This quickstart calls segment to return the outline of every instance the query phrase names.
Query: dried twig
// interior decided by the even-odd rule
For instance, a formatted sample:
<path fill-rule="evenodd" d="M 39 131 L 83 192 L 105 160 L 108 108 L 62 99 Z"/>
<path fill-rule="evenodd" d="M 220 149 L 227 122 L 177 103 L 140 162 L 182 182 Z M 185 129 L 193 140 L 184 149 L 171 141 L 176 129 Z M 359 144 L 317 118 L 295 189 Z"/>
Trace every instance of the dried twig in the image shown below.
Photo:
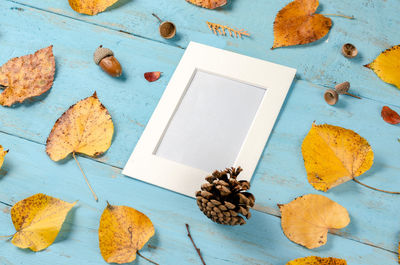
<path fill-rule="evenodd" d="M 196 246 L 192 237 L 189 229 L 189 225 L 187 224 L 185 224 L 187 229 L 188 234 L 187 234 L 191 241 L 201 260 L 203 264 L 203 265 L 207 265 L 206 264 L 202 256 L 199 248 L 196 247 L 198 246 Z"/>
<path fill-rule="evenodd" d="M 159 264 L 155 262 L 150 259 L 145 257 L 138 251 L 137 252 L 138 256 L 139 256 L 144 259 L 151 263 L 156 264 L 154 265 L 159 265 Z"/>
<path fill-rule="evenodd" d="M 206 22 L 210 30 L 216 35 L 220 34 L 221 35 L 225 36 L 227 31 L 232 38 L 234 33 L 235 37 L 249 36 L 251 35 L 246 31 L 244 29 L 238 30 L 236 30 L 232 28 L 227 26 L 209 22 L 208 21 Z"/>

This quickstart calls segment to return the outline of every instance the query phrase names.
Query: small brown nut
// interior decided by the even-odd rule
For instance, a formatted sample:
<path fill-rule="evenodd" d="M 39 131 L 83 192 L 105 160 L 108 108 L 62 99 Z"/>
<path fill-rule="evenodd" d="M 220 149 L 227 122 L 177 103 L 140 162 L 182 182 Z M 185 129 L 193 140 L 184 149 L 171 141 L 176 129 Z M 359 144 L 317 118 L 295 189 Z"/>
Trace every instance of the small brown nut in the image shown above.
<path fill-rule="evenodd" d="M 94 59 L 95 63 L 99 65 L 102 69 L 104 71 L 110 75 L 114 77 L 118 77 L 121 76 L 122 72 L 122 68 L 118 60 L 114 57 L 114 53 L 109 49 L 107 48 L 103 48 L 101 44 L 96 50 L 94 54 Z"/>
<path fill-rule="evenodd" d="M 166 39 L 170 39 L 174 37 L 176 33 L 176 27 L 173 23 L 168 21 L 165 21 L 161 23 L 159 27 L 159 31 L 161 36 Z"/>
<path fill-rule="evenodd" d="M 342 54 L 347 58 L 353 58 L 357 56 L 358 52 L 357 48 L 352 44 L 351 43 L 347 43 L 343 45 L 342 50 Z"/>
<path fill-rule="evenodd" d="M 337 92 L 336 91 L 332 89 L 329 89 L 325 91 L 324 96 L 325 101 L 330 105 L 335 105 L 338 101 L 339 96 Z"/>

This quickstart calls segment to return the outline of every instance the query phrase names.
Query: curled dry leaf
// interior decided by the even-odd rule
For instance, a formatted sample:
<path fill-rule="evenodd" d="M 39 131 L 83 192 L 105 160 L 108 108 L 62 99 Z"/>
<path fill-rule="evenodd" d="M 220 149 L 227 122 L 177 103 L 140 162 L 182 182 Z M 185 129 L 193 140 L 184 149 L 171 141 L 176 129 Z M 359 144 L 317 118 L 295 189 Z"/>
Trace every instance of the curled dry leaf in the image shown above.
<path fill-rule="evenodd" d="M 0 95 L 0 104 L 4 106 L 10 106 L 16 103 L 21 103 L 27 99 L 41 95 L 46 92 L 52 87 L 55 71 L 55 59 L 52 50 L 53 45 L 48 47 L 41 49 L 32 54 L 14 58 L 5 63 L 0 69 L 0 85 L 6 88 Z"/>
<path fill-rule="evenodd" d="M 218 7 L 220 7 L 226 5 L 227 1 L 228 0 L 186 0 L 186 1 L 199 6 L 210 9 L 214 9 Z"/>
<path fill-rule="evenodd" d="M 39 193 L 16 203 L 11 210 L 11 216 L 14 226 L 17 231 L 12 238 L 12 243 L 19 248 L 29 248 L 34 251 L 39 251 L 45 249 L 53 243 L 57 236 L 63 224 L 68 213 L 76 203 L 69 203 L 56 198 Z"/>
<path fill-rule="evenodd" d="M 119 264 L 133 262 L 136 258 L 136 252 L 141 249 L 154 234 L 155 232 L 152 222 L 146 215 L 128 206 L 115 206 L 108 204 L 101 216 L 99 230 L 99 244 L 101 253 L 105 261 L 109 263 L 117 263 Z"/>
<path fill-rule="evenodd" d="M 291 241 L 311 249 L 319 247 L 325 244 L 327 240 L 327 234 L 329 229 L 340 229 L 345 227 L 349 224 L 350 220 L 349 214 L 345 208 L 337 203 L 322 195 L 309 194 L 298 198 L 287 204 L 279 205 L 281 213 L 281 225 L 284 233 Z"/>
<path fill-rule="evenodd" d="M 274 43 L 272 48 L 275 48 L 288 46 L 305 44 L 313 42 L 322 38 L 328 33 L 332 25 L 331 19 L 319 14 L 315 14 L 319 4 L 319 0 L 295 0 L 287 5 L 279 11 L 275 19 L 274 26 Z"/>
<path fill-rule="evenodd" d="M 160 78 L 161 74 L 161 72 L 157 71 L 153 72 L 148 72 L 144 73 L 144 77 L 148 82 L 152 82 L 156 81 Z"/>
<path fill-rule="evenodd" d="M 293 260 L 287 263 L 286 265 L 347 265 L 347 262 L 343 259 L 329 257 L 327 258 L 323 258 L 315 256 L 308 256 L 310 257 L 301 258 Z"/>
<path fill-rule="evenodd" d="M 68 0 L 70 5 L 73 10 L 79 13 L 90 15 L 95 15 L 105 10 L 109 7 L 116 3 L 119 0 Z"/>
<path fill-rule="evenodd" d="M 325 191 L 359 176 L 372 167 L 374 155 L 370 145 L 365 139 L 353 131 L 341 127 L 324 124 L 325 125 L 316 125 L 314 122 L 308 134 L 305 138 L 302 145 L 302 152 L 309 183 L 317 190 Z"/>
<path fill-rule="evenodd" d="M 400 90 L 400 45 L 398 45 L 386 50 L 379 55 L 372 63 L 365 65 L 365 67 L 372 69 L 378 76 L 380 78 L 385 82 L 395 85 Z"/>
<path fill-rule="evenodd" d="M 2 146 L 0 144 L 0 170 L 2 166 L 4 161 L 5 156 L 8 152 L 8 150 L 4 150 Z"/>
<path fill-rule="evenodd" d="M 382 108 L 381 115 L 384 121 L 391 124 L 399 124 L 400 122 L 400 115 L 396 112 L 387 106 L 385 106 Z"/>

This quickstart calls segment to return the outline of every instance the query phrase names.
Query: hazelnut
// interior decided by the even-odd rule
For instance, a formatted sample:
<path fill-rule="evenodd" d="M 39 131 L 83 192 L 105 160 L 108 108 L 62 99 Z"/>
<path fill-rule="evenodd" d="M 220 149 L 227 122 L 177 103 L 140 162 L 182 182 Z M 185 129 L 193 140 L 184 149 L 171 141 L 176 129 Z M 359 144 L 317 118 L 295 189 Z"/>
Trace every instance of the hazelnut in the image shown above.
<path fill-rule="evenodd" d="M 122 68 L 118 60 L 114 57 L 114 53 L 110 49 L 102 47 L 102 45 L 100 45 L 96 50 L 94 54 L 94 62 L 101 67 L 103 71 L 114 77 L 117 77 L 121 76 L 122 72 Z"/>

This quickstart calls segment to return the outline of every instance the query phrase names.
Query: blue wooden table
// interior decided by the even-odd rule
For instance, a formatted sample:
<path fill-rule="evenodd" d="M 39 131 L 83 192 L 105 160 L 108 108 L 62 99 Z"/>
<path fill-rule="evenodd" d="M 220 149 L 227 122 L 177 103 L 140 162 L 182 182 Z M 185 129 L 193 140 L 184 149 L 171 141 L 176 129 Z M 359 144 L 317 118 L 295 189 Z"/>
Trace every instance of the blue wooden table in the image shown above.
<path fill-rule="evenodd" d="M 148 215 L 155 225 L 156 233 L 141 253 L 161 264 L 201 264 L 186 234 L 185 222 L 190 224 L 192 234 L 207 264 L 266 264 L 283 265 L 290 260 L 310 255 L 342 257 L 351 265 L 397 265 L 397 251 L 400 229 L 400 196 L 382 193 L 367 189 L 351 181 L 324 193 L 314 190 L 307 180 L 301 153 L 301 144 L 313 121 L 332 124 L 355 130 L 369 141 L 375 153 L 374 166 L 359 179 L 367 184 L 387 190 L 400 190 L 400 127 L 387 124 L 379 117 L 382 105 L 387 105 L 400 112 L 400 90 L 383 82 L 370 70 L 361 66 L 370 62 L 383 50 L 400 43 L 400 2 L 396 0 L 372 1 L 321 0 L 320 13 L 337 13 L 355 16 L 354 21 L 334 16 L 332 30 L 324 39 L 308 45 L 270 50 L 273 40 L 273 23 L 276 13 L 290 1 L 234 0 L 227 6 L 218 10 L 206 10 L 189 4 L 184 0 L 121 0 L 107 11 L 96 16 L 86 16 L 77 13 L 70 8 L 67 0 L 1 0 L 0 5 L 0 65 L 12 57 L 24 55 L 53 44 L 57 67 L 54 85 L 50 92 L 38 99 L 10 108 L 0 107 L 0 144 L 10 150 L 0 174 L 0 234 L 7 235 L 15 231 L 10 218 L 10 207 L 19 200 L 40 192 L 71 202 L 79 199 L 78 205 L 69 216 L 55 243 L 44 251 L 35 253 L 17 248 L 7 241 L 0 241 L 0 264 L 54 265 L 75 264 L 105 264 L 99 252 L 97 231 L 101 214 L 107 201 L 117 205 L 128 205 Z M 195 200 L 124 176 L 120 172 L 138 140 L 190 40 L 218 47 L 297 68 L 298 72 L 262 157 L 252 181 L 252 188 L 257 204 L 252 217 L 244 227 L 226 227 L 212 223 L 197 208 Z M 112 115 L 116 129 L 114 140 L 108 152 L 99 158 L 78 157 L 100 199 L 98 203 L 94 201 L 73 159 L 58 163 L 51 161 L 45 152 L 45 141 L 56 119 L 71 105 L 79 100 L 92 95 L 95 90 Z M 345 229 L 331 232 L 326 245 L 311 251 L 288 240 L 281 230 L 277 203 L 287 203 L 296 197 L 307 193 L 324 194 L 347 208 L 352 221 Z M 118 79 L 107 76 L 92 61 L 92 53 L 100 44 L 113 49 L 124 69 L 125 77 Z M 342 97 L 335 107 L 328 106 L 321 98 L 325 89 L 343 81 L 351 81 L 351 91 L 363 98 Z M 207 26 L 206 21 L 247 29 L 251 34 L 251 38 L 237 39 L 212 35 Z M 158 34 L 158 22 L 151 13 L 174 22 L 179 30 L 174 40 L 164 40 Z M 351 61 L 340 54 L 341 45 L 348 42 L 356 44 L 360 55 Z M 143 73 L 149 71 L 163 71 L 160 81 L 149 83 L 143 79 Z M 144 259 L 139 258 L 132 264 L 148 264 Z"/>

